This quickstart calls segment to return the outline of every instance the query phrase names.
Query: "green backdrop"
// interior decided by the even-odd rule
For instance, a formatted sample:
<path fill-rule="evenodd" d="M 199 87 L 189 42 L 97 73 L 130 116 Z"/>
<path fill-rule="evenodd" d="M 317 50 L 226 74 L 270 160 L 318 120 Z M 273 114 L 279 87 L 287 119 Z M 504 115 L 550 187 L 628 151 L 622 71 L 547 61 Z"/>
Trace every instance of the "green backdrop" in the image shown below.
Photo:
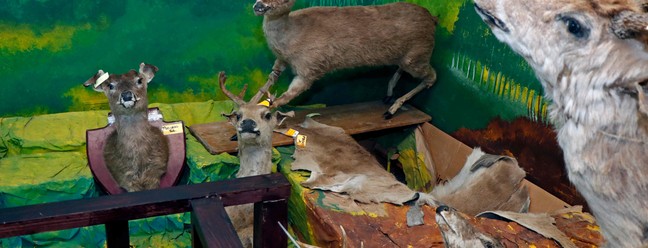
<path fill-rule="evenodd" d="M 38 114 L 108 108 L 104 95 L 85 88 L 80 85 L 99 69 L 116 73 L 136 68 L 141 61 L 157 65 L 160 69 L 150 88 L 150 102 L 171 103 L 226 99 L 216 88 L 217 72 L 223 70 L 230 75 L 230 88 L 237 89 L 247 82 L 254 91 L 264 82 L 274 59 L 265 42 L 261 28 L 262 18 L 252 14 L 253 1 L 199 0 L 97 0 L 93 1 L 21 0 L 0 0 L 0 96 L 3 100 L 0 106 L 0 116 L 29 116 Z M 437 31 L 437 46 L 431 62 L 439 74 L 438 83 L 433 88 L 418 95 L 412 103 L 433 116 L 433 123 L 450 133 L 460 127 L 482 128 L 496 115 L 506 120 L 523 115 L 539 121 L 545 121 L 546 104 L 541 97 L 541 88 L 530 69 L 522 59 L 494 38 L 476 14 L 470 1 L 407 0 L 425 7 L 441 18 Z M 381 99 L 385 93 L 388 79 L 394 71 L 394 67 L 352 69 L 333 73 L 316 83 L 311 90 L 297 99 L 292 104 L 324 103 L 331 105 Z M 298 0 L 296 8 L 325 5 L 333 6 L 383 4 L 394 0 Z M 411 77 L 405 77 L 395 91 L 401 94 L 418 84 Z M 292 76 L 287 72 L 273 90 L 278 93 L 284 92 Z"/>

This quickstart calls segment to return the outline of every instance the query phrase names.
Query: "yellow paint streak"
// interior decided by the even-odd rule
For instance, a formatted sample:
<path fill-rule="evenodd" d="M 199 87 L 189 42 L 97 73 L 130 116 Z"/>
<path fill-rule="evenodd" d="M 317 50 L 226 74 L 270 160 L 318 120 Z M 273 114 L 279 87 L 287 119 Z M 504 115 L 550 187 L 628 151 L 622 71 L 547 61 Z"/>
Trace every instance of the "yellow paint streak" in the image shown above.
<path fill-rule="evenodd" d="M 109 109 L 108 100 L 106 96 L 102 92 L 97 92 L 91 89 L 83 87 L 80 83 L 77 87 L 73 87 L 62 95 L 66 98 L 70 98 L 72 102 L 68 108 L 68 111 L 78 111 L 99 110 L 103 109 L 105 110 Z"/>
<path fill-rule="evenodd" d="M 47 50 L 51 52 L 59 52 L 65 49 L 69 49 L 72 45 L 72 38 L 77 32 L 91 29 L 93 25 L 87 24 L 76 26 L 56 25 L 52 28 L 48 30 L 43 30 L 40 32 L 36 32 L 32 26 L 27 24 L 13 25 L 5 23 L 0 23 L 0 30 L 4 30 L 0 34 L 0 50 L 4 50 L 12 54 L 34 50 Z"/>
<path fill-rule="evenodd" d="M 529 244 L 529 248 L 535 248 L 537 247 L 533 244 Z"/>

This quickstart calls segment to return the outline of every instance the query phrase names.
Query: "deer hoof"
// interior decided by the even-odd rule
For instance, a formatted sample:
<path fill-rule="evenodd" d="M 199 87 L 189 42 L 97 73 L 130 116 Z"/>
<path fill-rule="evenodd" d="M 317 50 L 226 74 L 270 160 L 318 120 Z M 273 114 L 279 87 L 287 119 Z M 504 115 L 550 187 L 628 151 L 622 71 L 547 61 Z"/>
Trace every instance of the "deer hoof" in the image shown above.
<path fill-rule="evenodd" d="M 394 114 L 393 114 L 388 111 L 383 114 L 383 118 L 386 120 L 388 120 L 392 118 Z"/>
<path fill-rule="evenodd" d="M 385 96 L 382 100 L 383 103 L 387 105 L 390 105 L 394 103 L 395 101 L 395 97 L 393 96 Z"/>

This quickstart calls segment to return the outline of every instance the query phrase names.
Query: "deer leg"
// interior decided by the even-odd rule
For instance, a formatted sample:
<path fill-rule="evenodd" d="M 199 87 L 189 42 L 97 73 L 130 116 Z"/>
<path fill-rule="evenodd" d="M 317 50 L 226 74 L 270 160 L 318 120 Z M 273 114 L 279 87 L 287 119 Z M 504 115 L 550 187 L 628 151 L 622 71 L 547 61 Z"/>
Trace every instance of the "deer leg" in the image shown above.
<path fill-rule="evenodd" d="M 272 68 L 273 73 L 276 73 L 278 77 L 279 76 L 280 76 L 282 72 L 286 69 L 287 63 L 279 59 L 276 59 Z"/>
<path fill-rule="evenodd" d="M 395 87 L 402 74 L 403 69 L 399 67 L 395 74 L 392 77 L 388 84 L 387 94 L 383 99 L 383 103 L 387 104 L 391 104 L 394 102 L 393 91 L 393 90 Z"/>
<path fill-rule="evenodd" d="M 394 103 L 383 116 L 386 119 L 391 119 L 398 109 L 407 101 L 424 89 L 432 87 L 436 81 L 436 73 L 434 69 L 430 67 L 428 72 L 421 83 L 416 87 L 406 94 L 396 100 Z M 410 74 L 417 75 L 412 73 Z"/>
<path fill-rule="evenodd" d="M 300 94 L 310 88 L 314 80 L 307 80 L 299 76 L 295 76 L 290 85 L 287 91 L 285 92 L 273 102 L 273 106 L 281 106 L 286 104 L 292 100 Z"/>

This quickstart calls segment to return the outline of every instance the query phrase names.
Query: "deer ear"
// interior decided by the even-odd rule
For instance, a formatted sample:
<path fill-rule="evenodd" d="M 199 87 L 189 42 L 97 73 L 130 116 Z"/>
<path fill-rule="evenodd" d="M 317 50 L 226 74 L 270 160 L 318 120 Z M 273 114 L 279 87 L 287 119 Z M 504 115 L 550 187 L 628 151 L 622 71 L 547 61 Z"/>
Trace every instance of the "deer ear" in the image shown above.
<path fill-rule="evenodd" d="M 237 115 L 238 115 L 236 111 L 232 110 L 233 111 L 229 114 L 224 113 L 220 114 L 224 117 L 226 117 L 231 124 L 236 125 L 237 119 Z"/>
<path fill-rule="evenodd" d="M 140 65 L 139 70 L 140 77 L 146 82 L 144 83 L 148 83 L 154 78 L 156 71 L 157 73 L 158 69 L 156 66 L 150 64 L 146 64 L 142 62 Z"/>
<path fill-rule="evenodd" d="M 99 92 L 103 92 L 103 88 L 101 87 L 104 82 L 108 80 L 109 74 L 104 72 L 103 70 L 98 70 L 98 72 L 92 77 L 82 84 L 86 87 L 92 86 L 94 90 Z M 102 82 L 97 82 L 100 81 Z"/>
<path fill-rule="evenodd" d="M 295 115 L 294 111 L 292 111 L 285 113 L 278 111 L 276 111 L 276 117 L 278 122 L 277 126 L 281 126 L 285 119 L 289 117 L 294 117 Z"/>

